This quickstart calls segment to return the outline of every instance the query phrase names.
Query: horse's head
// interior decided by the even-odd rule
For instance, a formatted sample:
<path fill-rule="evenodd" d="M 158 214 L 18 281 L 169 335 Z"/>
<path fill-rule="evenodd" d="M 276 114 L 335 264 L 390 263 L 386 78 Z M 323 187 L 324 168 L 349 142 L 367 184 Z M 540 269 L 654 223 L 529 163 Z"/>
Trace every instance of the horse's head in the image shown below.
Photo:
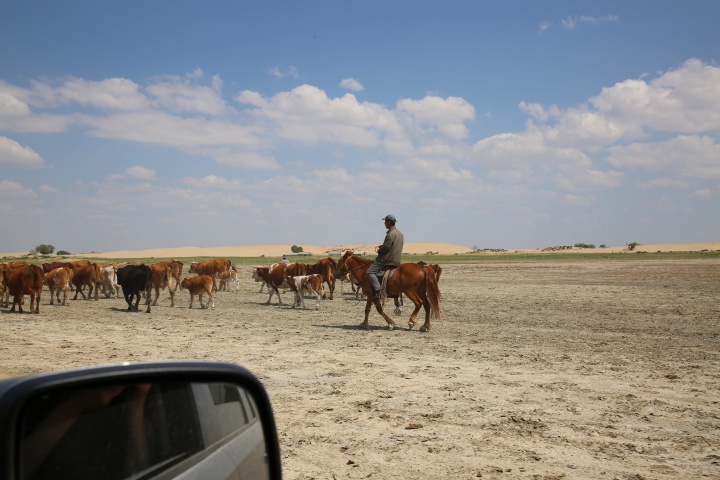
<path fill-rule="evenodd" d="M 348 259 L 352 257 L 355 251 L 351 250 L 347 250 L 343 256 L 340 259 L 337 264 L 337 270 L 342 274 L 346 273 L 350 270 L 347 264 Z"/>

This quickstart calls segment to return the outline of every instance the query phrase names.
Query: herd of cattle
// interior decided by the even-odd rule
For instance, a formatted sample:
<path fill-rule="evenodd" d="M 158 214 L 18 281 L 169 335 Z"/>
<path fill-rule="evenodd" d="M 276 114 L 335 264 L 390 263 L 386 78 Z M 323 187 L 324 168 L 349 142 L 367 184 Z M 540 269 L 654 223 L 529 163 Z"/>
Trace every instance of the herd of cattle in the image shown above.
<path fill-rule="evenodd" d="M 178 288 L 187 290 L 190 294 L 190 309 L 197 294 L 202 308 L 214 307 L 213 294 L 218 290 L 239 290 L 238 271 L 230 260 L 220 258 L 190 263 L 188 272 L 195 275 L 181 279 L 184 263 L 175 260 L 148 265 L 127 263 L 102 265 L 85 260 L 44 263 L 40 266 L 21 262 L 0 263 L 0 305 L 8 309 L 12 296 L 12 312 L 19 306 L 19 312 L 23 313 L 24 295 L 30 295 L 30 313 L 38 313 L 43 284 L 49 287 L 51 306 L 56 299 L 59 304 L 68 305 L 70 291 L 75 290 L 74 301 L 81 295 L 85 299 L 98 299 L 100 290 L 107 297 L 113 296 L 117 298 L 121 288 L 129 310 L 137 310 L 141 296 L 145 295 L 147 307 L 146 312 L 151 312 L 151 305 L 157 305 L 160 290 L 168 289 L 172 308 L 175 304 L 175 293 Z M 333 298 L 338 273 L 336 261 L 329 257 L 320 260 L 314 264 L 282 263 L 253 268 L 252 275 L 255 281 L 262 283 L 260 293 L 266 285 L 270 293 L 267 305 L 276 293 L 281 305 L 280 289 L 293 291 L 295 295 L 294 307 L 301 306 L 305 309 L 304 294 L 315 296 L 317 310 L 320 298 L 326 298 L 323 284 L 327 284 L 329 291 L 329 299 Z M 203 295 L 207 295 L 207 305 L 203 303 Z"/>

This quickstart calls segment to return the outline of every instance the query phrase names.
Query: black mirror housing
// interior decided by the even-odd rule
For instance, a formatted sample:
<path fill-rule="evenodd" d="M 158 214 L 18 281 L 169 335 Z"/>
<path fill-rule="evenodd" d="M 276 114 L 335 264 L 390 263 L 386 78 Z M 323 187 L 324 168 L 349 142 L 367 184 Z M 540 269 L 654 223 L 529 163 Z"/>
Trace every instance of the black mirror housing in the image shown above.
<path fill-rule="evenodd" d="M 21 478 L 29 442 L 24 443 L 28 433 L 28 413 L 39 399 L 68 398 L 68 392 L 103 392 L 111 389 L 120 390 L 130 385 L 143 385 L 160 390 L 162 386 L 172 385 L 197 396 L 199 387 L 207 391 L 206 400 L 198 400 L 197 406 L 201 414 L 214 407 L 221 413 L 218 423 L 226 423 L 227 415 L 236 416 L 236 411 L 248 412 L 241 414 L 253 419 L 254 438 L 264 438 L 263 471 L 271 479 L 281 479 L 281 465 L 278 437 L 270 400 L 262 384 L 249 370 L 236 364 L 220 362 L 180 361 L 136 362 L 76 369 L 14 378 L 0 381 L 0 480 L 14 480 L 30 476 L 26 471 Z M 186 455 L 177 455 L 171 460 L 181 463 L 190 464 L 191 468 L 212 467 L 199 470 L 205 476 L 215 468 L 206 453 L 195 455 L 202 459 L 193 461 Z M 173 478 L 175 472 L 180 475 L 182 465 L 171 467 L 168 459 L 160 469 L 156 468 L 159 478 Z M 245 439 L 236 434 L 234 440 L 208 441 L 207 451 L 218 450 L 223 443 L 234 442 L 233 450 Z M 197 427 L 196 437 L 201 437 L 214 427 L 208 428 L 196 419 Z M 149 478 L 154 475 L 154 470 L 149 467 L 140 478 Z M 175 421 L 177 415 L 167 415 L 166 423 Z M 222 387 L 230 393 L 226 400 L 216 398 L 228 395 Z M 122 408 L 128 410 L 123 403 Z"/>

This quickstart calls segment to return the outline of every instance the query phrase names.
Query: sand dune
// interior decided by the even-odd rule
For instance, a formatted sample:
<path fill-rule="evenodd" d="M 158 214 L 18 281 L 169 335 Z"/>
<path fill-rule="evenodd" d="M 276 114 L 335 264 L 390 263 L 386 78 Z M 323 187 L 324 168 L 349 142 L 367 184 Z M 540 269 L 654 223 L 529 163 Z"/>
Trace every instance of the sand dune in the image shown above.
<path fill-rule="evenodd" d="M 192 246 L 171 248 L 162 248 L 139 250 L 126 250 L 107 252 L 78 253 L 72 256 L 81 257 L 106 258 L 167 258 L 218 257 L 255 257 L 259 256 L 278 257 L 291 252 L 291 244 L 277 244 L 273 245 L 203 247 Z M 679 244 L 639 244 L 634 248 L 633 252 L 676 252 L 711 251 L 720 250 L 720 241 L 714 242 Z M 424 243 L 405 243 L 404 254 L 424 254 L 430 252 L 447 255 L 472 253 L 472 249 L 454 244 L 438 242 L 428 242 Z M 304 251 L 317 255 L 325 255 L 331 252 L 343 252 L 349 249 L 374 254 L 375 245 L 363 244 L 347 244 L 334 246 L 300 245 Z M 559 251 L 565 253 L 575 253 L 579 252 L 596 253 L 617 253 L 628 252 L 628 247 L 624 245 L 614 247 L 590 249 L 573 248 Z M 543 248 L 531 248 L 527 249 L 507 249 L 506 253 L 536 253 L 543 252 Z M 1 254 L 4 257 L 19 257 L 26 256 L 27 252 Z"/>

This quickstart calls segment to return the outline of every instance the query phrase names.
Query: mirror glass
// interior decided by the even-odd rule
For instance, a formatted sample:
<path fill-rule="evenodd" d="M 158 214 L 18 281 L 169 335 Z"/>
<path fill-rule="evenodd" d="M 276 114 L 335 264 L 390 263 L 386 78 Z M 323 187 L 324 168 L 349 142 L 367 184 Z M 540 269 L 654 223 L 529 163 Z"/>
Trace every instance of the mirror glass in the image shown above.
<path fill-rule="evenodd" d="M 90 388 L 72 389 L 65 388 L 41 394 L 31 399 L 21 412 L 18 451 L 18 471 L 20 479 L 122 479 L 171 478 L 183 474 L 198 478 L 268 478 L 266 447 L 261 423 L 253 397 L 240 386 L 229 383 L 158 382 L 137 384 L 106 384 Z"/>

